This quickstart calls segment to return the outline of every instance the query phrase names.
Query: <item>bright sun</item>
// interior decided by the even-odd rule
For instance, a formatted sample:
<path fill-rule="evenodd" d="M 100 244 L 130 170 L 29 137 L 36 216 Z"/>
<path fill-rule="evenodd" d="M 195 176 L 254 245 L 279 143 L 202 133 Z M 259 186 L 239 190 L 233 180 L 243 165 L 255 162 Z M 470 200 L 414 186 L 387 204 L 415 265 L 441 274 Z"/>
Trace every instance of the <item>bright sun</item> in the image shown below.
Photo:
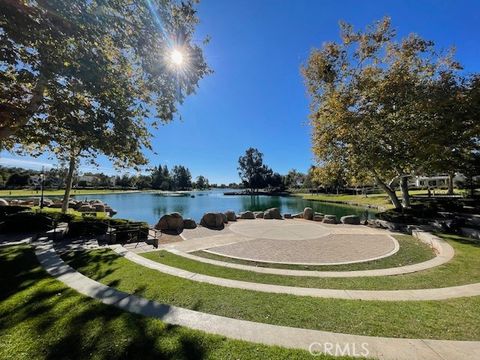
<path fill-rule="evenodd" d="M 179 50 L 175 49 L 174 49 L 171 54 L 171 60 L 175 65 L 179 66 L 183 64 L 184 59 L 183 55 Z"/>

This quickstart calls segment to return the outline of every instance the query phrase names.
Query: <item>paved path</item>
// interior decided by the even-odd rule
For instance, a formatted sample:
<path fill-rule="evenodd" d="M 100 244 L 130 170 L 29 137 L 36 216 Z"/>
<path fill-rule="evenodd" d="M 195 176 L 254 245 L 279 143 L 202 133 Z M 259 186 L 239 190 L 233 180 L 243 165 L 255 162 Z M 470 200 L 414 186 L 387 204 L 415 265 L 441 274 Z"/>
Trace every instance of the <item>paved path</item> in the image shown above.
<path fill-rule="evenodd" d="M 187 240 L 185 245 L 175 245 L 171 247 L 185 251 L 205 250 L 216 254 L 233 258 L 269 263 L 309 265 L 334 265 L 355 263 L 375 260 L 393 255 L 399 250 L 398 242 L 387 231 L 358 225 L 331 225 L 310 221 L 294 219 L 286 220 L 269 220 L 258 219 L 254 220 L 242 220 L 237 222 L 229 223 L 225 230 L 215 232 L 201 227 L 189 231 L 181 235 Z"/>
<path fill-rule="evenodd" d="M 119 245 L 110 246 L 114 251 L 123 256 L 127 259 L 138 264 L 170 275 L 179 277 L 198 282 L 233 288 L 271 293 L 286 294 L 324 298 L 348 299 L 353 300 L 406 301 L 441 300 L 464 297 L 480 296 L 480 283 L 450 287 L 430 289 L 396 290 L 351 290 L 310 288 L 286 286 L 258 283 L 254 283 L 199 274 L 162 264 L 146 258 L 131 252 Z"/>
<path fill-rule="evenodd" d="M 433 248 L 437 255 L 436 257 L 427 261 L 415 264 L 404 266 L 391 268 L 367 270 L 345 271 L 327 271 L 299 270 L 285 269 L 262 267 L 240 264 L 216 260 L 194 255 L 181 250 L 181 247 L 165 247 L 162 249 L 171 252 L 175 254 L 192 260 L 219 266 L 260 273 L 289 276 L 312 277 L 361 277 L 390 276 L 411 273 L 421 271 L 441 265 L 446 263 L 452 259 L 454 255 L 454 250 L 448 242 L 434 235 L 425 232 L 415 231 L 411 234 Z"/>
<path fill-rule="evenodd" d="M 218 316 L 158 303 L 111 288 L 86 277 L 64 263 L 54 250 L 51 242 L 35 244 L 35 250 L 38 260 L 48 273 L 68 286 L 85 295 L 126 311 L 160 319 L 166 323 L 183 326 L 235 339 L 271 345 L 308 350 L 312 345 L 315 350 L 321 345 L 328 343 L 343 349 L 348 348 L 349 352 L 343 355 L 359 355 L 353 352 L 353 347 L 357 352 L 364 348 L 368 350 L 368 354 L 363 354 L 371 358 L 405 360 L 443 360 L 447 359 L 474 360 L 480 352 L 480 342 L 474 341 L 456 341 L 389 338 L 353 335 L 264 324 Z"/>

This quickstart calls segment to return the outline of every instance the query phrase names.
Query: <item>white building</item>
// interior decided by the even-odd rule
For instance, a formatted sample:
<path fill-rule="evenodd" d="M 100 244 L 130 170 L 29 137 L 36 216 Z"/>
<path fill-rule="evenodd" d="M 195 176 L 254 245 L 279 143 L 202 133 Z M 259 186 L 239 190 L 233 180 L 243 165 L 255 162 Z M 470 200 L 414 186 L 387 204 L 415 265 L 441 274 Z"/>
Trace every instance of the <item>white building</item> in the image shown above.
<path fill-rule="evenodd" d="M 436 175 L 434 176 L 419 176 L 413 177 L 409 185 L 412 187 L 422 188 L 426 189 L 427 188 L 448 188 L 449 179 L 449 175 Z M 466 184 L 467 178 L 463 174 L 459 173 L 455 173 L 453 178 L 453 182 L 454 186 L 458 186 L 459 183 Z M 475 176 L 474 180 L 480 179 L 480 176 Z"/>

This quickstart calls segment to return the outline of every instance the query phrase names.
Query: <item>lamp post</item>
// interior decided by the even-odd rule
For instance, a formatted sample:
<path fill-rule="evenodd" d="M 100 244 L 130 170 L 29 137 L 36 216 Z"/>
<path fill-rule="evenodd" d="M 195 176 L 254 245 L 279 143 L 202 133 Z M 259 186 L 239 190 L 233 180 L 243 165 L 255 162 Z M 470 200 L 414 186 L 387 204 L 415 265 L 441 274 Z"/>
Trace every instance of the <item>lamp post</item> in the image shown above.
<path fill-rule="evenodd" d="M 44 205 L 44 182 L 45 176 L 44 171 L 44 167 L 42 167 L 42 171 L 40 175 L 41 181 L 41 196 L 40 205 L 40 209 L 43 209 Z"/>

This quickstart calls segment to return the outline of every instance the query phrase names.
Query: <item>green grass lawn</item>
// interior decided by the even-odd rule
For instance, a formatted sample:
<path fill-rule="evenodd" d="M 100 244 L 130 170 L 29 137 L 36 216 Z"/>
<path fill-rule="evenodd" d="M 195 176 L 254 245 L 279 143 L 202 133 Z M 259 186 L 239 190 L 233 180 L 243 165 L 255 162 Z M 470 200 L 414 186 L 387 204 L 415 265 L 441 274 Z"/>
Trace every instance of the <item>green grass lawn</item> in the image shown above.
<path fill-rule="evenodd" d="M 433 250 L 427 245 L 408 235 L 393 236 L 398 240 L 400 247 L 399 251 L 393 255 L 382 259 L 361 263 L 338 265 L 305 265 L 285 264 L 265 263 L 232 258 L 215 254 L 205 251 L 201 251 L 193 252 L 192 254 L 210 259 L 239 264 L 261 267 L 285 269 L 302 270 L 335 271 L 345 271 L 362 270 L 379 269 L 409 265 L 426 261 L 435 257 Z M 164 254 L 167 252 L 153 252 L 150 254 L 143 254 L 144 256 L 156 261 L 160 258 L 158 261 L 169 265 L 180 267 L 184 262 L 179 260 L 179 256 Z M 156 257 L 154 253 L 158 253 Z"/>
<path fill-rule="evenodd" d="M 284 349 L 279 347 L 266 346 L 229 339 L 181 327 L 168 325 L 158 320 L 128 313 L 86 297 L 67 287 L 47 274 L 39 265 L 31 248 L 26 246 L 0 248 L 0 359 L 7 359 L 143 359 L 309 359 L 313 357 L 305 351 Z M 334 359 L 328 356 L 320 356 L 319 359 Z"/>
<path fill-rule="evenodd" d="M 161 302 L 195 310 L 235 318 L 279 325 L 374 336 L 468 340 L 480 340 L 480 297 L 464 298 L 441 301 L 416 301 L 394 302 L 327 299 L 280 294 L 265 293 L 224 287 L 198 282 L 164 274 L 129 261 L 110 250 L 102 249 L 90 251 L 70 253 L 64 257 L 73 267 L 90 278 L 123 291 Z"/>
<path fill-rule="evenodd" d="M 0 190 L 0 198 L 11 197 L 25 197 L 23 196 L 40 197 L 41 195 L 41 190 L 25 189 L 20 190 Z M 76 190 L 74 188 L 71 192 L 71 196 L 78 195 L 92 195 L 109 194 L 116 193 L 114 194 L 122 193 L 137 192 L 130 190 L 120 190 L 98 189 L 80 189 Z M 45 190 L 44 193 L 45 196 L 56 196 L 60 197 L 64 195 L 64 190 Z"/>
<path fill-rule="evenodd" d="M 299 193 L 295 196 L 302 196 L 305 200 L 309 200 L 339 203 L 362 206 L 372 206 L 387 209 L 394 208 L 387 194 L 383 193 L 377 194 L 368 194 L 368 196 L 362 195 L 353 195 L 341 194 L 337 195 L 333 194 L 311 194 Z M 411 196 L 420 195 L 427 195 L 427 190 L 410 190 L 409 192 Z M 445 194 L 448 190 L 435 190 L 435 194 Z M 455 190 L 455 194 L 460 194 L 460 190 Z M 401 192 L 397 192 L 397 196 L 401 196 Z"/>
<path fill-rule="evenodd" d="M 451 261 L 443 265 L 415 273 L 393 276 L 341 278 L 298 277 L 259 273 L 229 268 L 198 262 L 165 252 L 152 252 L 143 254 L 146 258 L 194 272 L 219 277 L 252 282 L 302 287 L 338 289 L 388 290 L 434 288 L 453 286 L 480 282 L 480 244 L 465 238 L 452 235 L 441 235 L 455 248 L 455 256 Z"/>
<path fill-rule="evenodd" d="M 52 214 L 61 213 L 61 209 L 59 208 L 47 208 L 45 207 L 41 210 L 39 206 L 34 206 L 30 208 L 37 213 L 42 213 L 48 215 L 48 214 Z M 83 217 L 85 213 L 80 212 L 73 209 L 69 208 L 66 213 L 74 216 L 79 219 L 83 218 Z M 110 216 L 106 213 L 104 212 L 96 212 L 96 216 L 94 217 L 101 219 L 107 218 Z"/>

